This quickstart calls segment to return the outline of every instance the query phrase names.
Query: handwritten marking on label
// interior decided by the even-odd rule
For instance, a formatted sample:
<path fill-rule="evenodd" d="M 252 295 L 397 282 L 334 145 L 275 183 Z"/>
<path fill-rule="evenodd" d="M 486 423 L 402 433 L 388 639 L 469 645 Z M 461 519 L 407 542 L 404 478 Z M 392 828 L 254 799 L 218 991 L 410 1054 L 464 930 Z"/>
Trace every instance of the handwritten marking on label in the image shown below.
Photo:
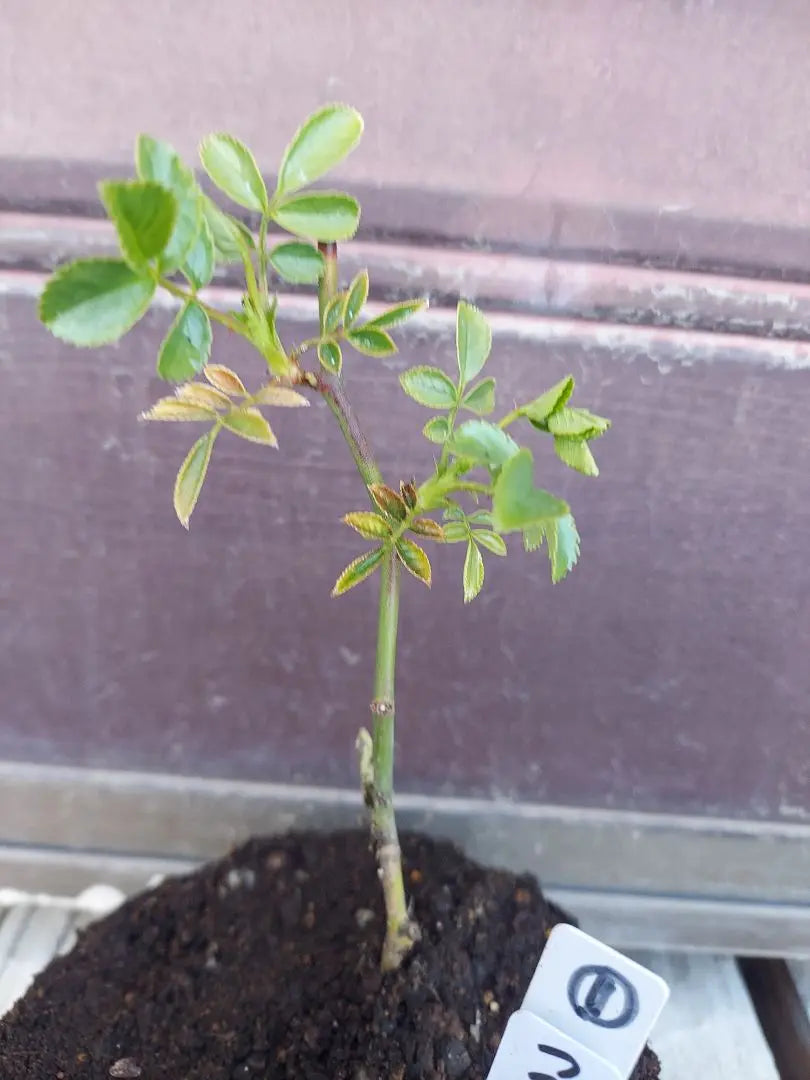
<path fill-rule="evenodd" d="M 621 973 L 605 965 L 590 964 L 578 967 L 568 982 L 568 999 L 576 1015 L 590 1023 L 607 1028 L 622 1028 L 633 1022 L 638 1014 L 639 1008 L 638 994 L 633 984 Z M 611 1000 L 619 991 L 621 1001 L 619 1011 L 609 1016 L 608 1010 Z M 591 979 L 590 988 L 586 986 Z"/>
<path fill-rule="evenodd" d="M 487 1080 L 622 1080 L 618 1071 L 609 1063 L 544 1020 L 520 1009 L 509 1020 Z"/>
<path fill-rule="evenodd" d="M 623 1078 L 629 1075 L 642 1051 L 647 1038 L 669 995 L 669 989 L 663 979 L 594 938 L 569 925 L 559 925 L 551 932 L 523 1002 L 523 1009 L 545 1020 L 579 1044 L 614 1066 Z"/>

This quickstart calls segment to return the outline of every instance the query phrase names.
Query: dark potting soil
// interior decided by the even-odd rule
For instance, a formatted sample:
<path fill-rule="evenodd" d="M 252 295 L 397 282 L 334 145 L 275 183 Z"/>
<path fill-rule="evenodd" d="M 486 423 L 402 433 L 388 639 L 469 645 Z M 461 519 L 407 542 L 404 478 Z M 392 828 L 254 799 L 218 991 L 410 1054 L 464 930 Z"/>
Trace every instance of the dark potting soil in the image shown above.
<path fill-rule="evenodd" d="M 424 937 L 400 971 L 382 977 L 378 968 L 383 926 L 380 892 L 366 836 L 359 832 L 252 840 L 226 858 L 184 878 L 173 879 L 137 897 L 86 931 L 71 954 L 54 961 L 0 1025 L 0 1076 L 5 1080 L 106 1080 L 110 1077 L 158 1080 L 484 1080 L 508 1017 L 520 1004 L 550 928 L 567 917 L 545 901 L 532 877 L 482 869 L 449 845 L 410 835 L 403 840 L 408 888 Z M 657 1057 L 646 1049 L 632 1080 L 654 1080 L 660 1075 Z"/>

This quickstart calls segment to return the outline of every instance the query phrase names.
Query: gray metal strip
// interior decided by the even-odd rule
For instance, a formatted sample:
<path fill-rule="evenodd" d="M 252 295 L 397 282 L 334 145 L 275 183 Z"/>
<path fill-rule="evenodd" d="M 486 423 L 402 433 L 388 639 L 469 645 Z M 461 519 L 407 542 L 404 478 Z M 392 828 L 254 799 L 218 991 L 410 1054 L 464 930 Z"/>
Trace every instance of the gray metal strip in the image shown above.
<path fill-rule="evenodd" d="M 398 801 L 402 826 L 450 839 L 483 863 L 536 873 L 548 889 L 600 892 L 612 906 L 611 893 L 638 894 L 662 922 L 642 935 L 644 945 L 688 943 L 707 948 L 726 942 L 737 951 L 746 952 L 745 933 L 760 947 L 783 953 L 810 952 L 810 826 L 552 806 L 402 794 Z M 250 835 L 308 829 L 353 827 L 363 822 L 358 793 L 350 790 L 0 762 L 0 842 L 7 844 L 0 869 L 3 883 L 29 888 L 47 870 L 60 891 L 70 891 L 99 878 L 126 889 L 143 883 L 151 874 L 185 868 L 192 861 L 217 856 Z M 736 923 L 729 913 L 702 937 L 692 928 L 716 910 L 699 908 L 707 902 L 746 906 Z M 611 916 L 622 935 L 639 933 L 623 899 Z M 686 921 L 679 929 L 668 913 L 677 905 Z M 64 852 L 83 852 L 79 865 Z M 40 849 L 35 858 L 15 847 Z"/>

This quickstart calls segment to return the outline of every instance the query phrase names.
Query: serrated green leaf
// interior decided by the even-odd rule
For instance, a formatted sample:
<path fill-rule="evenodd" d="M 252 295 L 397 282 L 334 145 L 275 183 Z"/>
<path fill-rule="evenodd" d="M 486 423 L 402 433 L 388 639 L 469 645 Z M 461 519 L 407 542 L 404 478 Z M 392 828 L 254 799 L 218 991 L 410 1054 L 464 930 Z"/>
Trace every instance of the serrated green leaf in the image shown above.
<path fill-rule="evenodd" d="M 453 434 L 450 444 L 451 451 L 458 456 L 468 458 L 476 463 L 490 467 L 501 466 L 517 453 L 520 448 L 507 432 L 485 420 L 476 419 L 464 422 Z"/>
<path fill-rule="evenodd" d="M 545 531 L 542 524 L 535 524 L 526 527 L 523 531 L 523 544 L 526 552 L 532 552 L 541 547 L 545 537 Z"/>
<path fill-rule="evenodd" d="M 241 261 L 255 245 L 253 236 L 244 224 L 223 211 L 207 196 L 203 195 L 199 200 L 202 214 L 211 231 L 217 258 L 226 263 Z"/>
<path fill-rule="evenodd" d="M 545 531 L 551 568 L 552 580 L 555 584 L 562 580 L 578 561 L 580 550 L 580 538 L 573 517 L 569 514 L 551 522 L 545 527 Z"/>
<path fill-rule="evenodd" d="M 343 325 L 347 328 L 351 327 L 360 313 L 367 299 L 369 290 L 369 276 L 367 270 L 362 270 L 356 275 L 347 291 L 342 316 Z M 383 334 L 385 338 L 389 336 Z"/>
<path fill-rule="evenodd" d="M 318 345 L 317 351 L 319 360 L 324 369 L 332 374 L 336 375 L 340 373 L 342 366 L 342 353 L 339 345 L 335 342 L 325 341 Z"/>
<path fill-rule="evenodd" d="M 393 340 L 385 331 L 365 325 L 350 330 L 347 334 L 347 339 L 354 349 L 362 354 L 374 357 L 382 357 L 391 355 L 397 352 L 397 347 Z"/>
<path fill-rule="evenodd" d="M 586 409 L 565 407 L 558 409 L 555 413 L 548 417 L 547 424 L 548 431 L 557 436 L 568 436 L 589 439 L 595 438 L 607 431 L 610 426 L 610 421 L 605 418 L 592 413 Z"/>
<path fill-rule="evenodd" d="M 447 418 L 442 416 L 437 416 L 429 419 L 422 429 L 425 437 L 432 442 L 438 444 L 442 444 L 447 440 L 450 430 L 449 424 Z"/>
<path fill-rule="evenodd" d="M 384 554 L 384 548 L 380 547 L 353 560 L 344 570 L 338 578 L 332 592 L 333 597 L 341 595 L 367 578 L 374 572 L 381 562 Z"/>
<path fill-rule="evenodd" d="M 252 397 L 255 404 L 283 407 L 308 407 L 310 403 L 303 395 L 288 387 L 271 384 L 263 387 Z"/>
<path fill-rule="evenodd" d="M 285 151 L 278 175 L 277 195 L 285 195 L 304 187 L 322 176 L 345 158 L 358 143 L 363 131 L 363 121 L 359 112 L 349 106 L 341 104 L 329 104 L 319 109 L 308 117 L 296 133 Z"/>
<path fill-rule="evenodd" d="M 278 445 L 277 440 L 268 422 L 258 409 L 249 406 L 234 409 L 222 417 L 222 422 L 228 429 L 246 440 L 274 447 Z"/>
<path fill-rule="evenodd" d="M 382 483 L 368 485 L 368 490 L 373 500 L 383 514 L 397 521 L 405 521 L 408 511 L 407 506 L 403 498 L 391 488 Z"/>
<path fill-rule="evenodd" d="M 214 243 L 210 227 L 205 219 L 201 218 L 200 225 L 196 238 L 184 261 L 182 272 L 195 290 L 202 288 L 209 284 L 213 276 L 215 265 L 215 252 Z"/>
<path fill-rule="evenodd" d="M 154 181 L 171 191 L 177 204 L 177 216 L 172 233 L 160 259 L 161 271 L 168 273 L 174 272 L 181 266 L 197 237 L 202 219 L 202 197 L 192 173 L 169 144 L 146 135 L 140 135 L 136 144 L 136 167 L 140 179 Z"/>
<path fill-rule="evenodd" d="M 469 521 L 479 526 L 484 526 L 488 528 L 492 528 L 492 515 L 490 511 L 481 509 L 478 509 L 467 515 Z"/>
<path fill-rule="evenodd" d="M 484 315 L 474 306 L 464 301 L 459 301 L 457 308 L 457 328 L 456 332 L 457 358 L 461 383 L 463 384 L 476 377 L 483 367 L 491 351 L 491 329 Z"/>
<path fill-rule="evenodd" d="M 461 401 L 461 407 L 482 416 L 491 413 L 495 407 L 495 379 L 490 377 L 483 380 L 468 390 L 464 395 Z"/>
<path fill-rule="evenodd" d="M 316 191 L 290 197 L 273 208 L 271 214 L 274 221 L 282 228 L 295 235 L 322 242 L 337 242 L 350 239 L 357 231 L 360 217 L 360 207 L 356 199 L 345 193 L 330 191 Z"/>
<path fill-rule="evenodd" d="M 182 525 L 188 529 L 190 517 L 196 505 L 207 471 L 213 447 L 219 429 L 217 425 L 196 441 L 179 469 L 174 486 L 173 500 L 175 512 Z"/>
<path fill-rule="evenodd" d="M 371 511 L 359 511 L 346 514 L 342 520 L 366 539 L 382 539 L 391 535 L 391 525 L 380 515 Z"/>
<path fill-rule="evenodd" d="M 503 557 L 507 555 L 507 548 L 505 542 L 501 536 L 492 531 L 479 529 L 474 531 L 473 536 L 477 544 L 483 547 L 490 552 L 495 555 Z"/>
<path fill-rule="evenodd" d="M 480 551 L 471 538 L 468 542 L 463 571 L 463 588 L 464 602 L 469 604 L 480 592 L 484 582 L 484 564 Z"/>
<path fill-rule="evenodd" d="M 215 185 L 239 205 L 256 212 L 266 212 L 269 202 L 265 185 L 252 153 L 238 138 L 226 133 L 213 133 L 202 140 L 199 152 L 203 167 Z"/>
<path fill-rule="evenodd" d="M 291 284 L 316 284 L 324 272 L 324 259 L 321 253 L 309 243 L 298 241 L 290 241 L 278 245 L 269 252 L 269 260 L 278 275 L 285 281 Z"/>
<path fill-rule="evenodd" d="M 557 410 L 563 407 L 572 395 L 575 384 L 573 376 L 567 376 L 537 398 L 520 408 L 520 414 L 536 424 L 542 424 Z"/>
<path fill-rule="evenodd" d="M 143 271 L 149 262 L 161 254 L 166 247 L 174 227 L 177 214 L 177 205 L 171 192 L 157 183 L 150 181 L 104 181 L 99 184 L 100 196 L 110 218 L 115 226 L 122 251 L 127 262 L 137 271 Z"/>
<path fill-rule="evenodd" d="M 216 410 L 229 409 L 231 405 L 231 400 L 227 395 L 205 384 L 197 382 L 188 382 L 177 387 L 175 391 L 176 397 L 180 400 L 204 407 Z"/>
<path fill-rule="evenodd" d="M 201 372 L 209 359 L 212 341 L 212 330 L 208 315 L 195 301 L 189 301 L 179 313 L 169 330 L 160 347 L 157 364 L 157 373 L 162 379 L 172 382 L 182 382 Z"/>
<path fill-rule="evenodd" d="M 445 543 L 456 543 L 469 540 L 470 536 L 470 531 L 466 521 L 449 521 L 443 526 L 444 538 Z"/>
<path fill-rule="evenodd" d="M 182 164 L 178 155 L 172 146 L 165 142 L 145 134 L 141 134 L 137 137 L 135 151 L 135 161 L 137 174 L 140 179 L 154 181 L 172 190 L 175 171 L 178 163 Z"/>
<path fill-rule="evenodd" d="M 396 543 L 396 549 L 398 558 L 410 573 L 430 588 L 431 582 L 431 566 L 427 555 L 421 547 L 406 537 L 401 537 Z"/>
<path fill-rule="evenodd" d="M 537 522 L 561 517 L 570 512 L 567 504 L 544 490 L 536 488 L 533 481 L 533 459 L 529 449 L 523 449 L 508 460 L 503 466 L 494 487 L 493 500 L 493 521 L 495 529 L 500 533 L 520 531 Z"/>
<path fill-rule="evenodd" d="M 246 388 L 237 374 L 230 368 L 220 364 L 207 364 L 203 370 L 204 377 L 215 387 L 226 394 L 234 396 L 242 396 L 246 394 Z"/>
<path fill-rule="evenodd" d="M 554 436 L 554 443 L 555 451 L 561 461 L 573 469 L 585 475 L 594 477 L 599 475 L 599 470 L 592 453 L 587 442 L 581 438 Z"/>
<path fill-rule="evenodd" d="M 456 388 L 446 374 L 437 368 L 426 366 L 418 366 L 407 370 L 399 376 L 399 382 L 406 394 L 422 405 L 431 408 L 450 409 L 456 402 Z"/>
<path fill-rule="evenodd" d="M 39 318 L 56 338 L 78 346 L 96 346 L 117 341 L 145 314 L 155 290 L 155 283 L 151 277 L 140 276 L 121 259 L 88 259 L 71 263 L 55 272 L 47 282 L 39 301 Z"/>
<path fill-rule="evenodd" d="M 139 419 L 150 421 L 181 422 L 212 421 L 216 419 L 216 412 L 210 405 L 175 397 L 167 397 L 158 400 L 147 410 L 140 414 Z"/>
<path fill-rule="evenodd" d="M 345 300 L 345 293 L 339 293 L 330 300 L 324 312 L 323 325 L 324 332 L 328 334 L 333 333 L 341 326 L 342 317 Z"/>
<path fill-rule="evenodd" d="M 428 305 L 427 299 L 417 299 L 400 303 L 395 305 L 379 315 L 367 321 L 364 326 L 380 329 L 388 329 L 402 323 Z"/>

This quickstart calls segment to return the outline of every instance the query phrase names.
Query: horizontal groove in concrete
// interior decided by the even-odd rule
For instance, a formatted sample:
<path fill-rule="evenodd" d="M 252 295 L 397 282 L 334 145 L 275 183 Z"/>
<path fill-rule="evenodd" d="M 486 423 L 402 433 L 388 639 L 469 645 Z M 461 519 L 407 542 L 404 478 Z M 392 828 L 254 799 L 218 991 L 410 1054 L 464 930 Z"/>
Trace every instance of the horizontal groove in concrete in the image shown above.
<path fill-rule="evenodd" d="M 810 336 L 810 284 L 608 263 L 378 241 L 354 241 L 341 246 L 341 262 L 347 278 L 361 268 L 369 268 L 374 296 L 412 292 L 444 299 L 460 295 L 490 307 L 541 315 L 557 315 L 578 319 L 801 340 Z M 107 221 L 0 211 L 0 267 L 45 271 L 71 257 L 116 254 L 117 246 L 114 230 Z"/>

